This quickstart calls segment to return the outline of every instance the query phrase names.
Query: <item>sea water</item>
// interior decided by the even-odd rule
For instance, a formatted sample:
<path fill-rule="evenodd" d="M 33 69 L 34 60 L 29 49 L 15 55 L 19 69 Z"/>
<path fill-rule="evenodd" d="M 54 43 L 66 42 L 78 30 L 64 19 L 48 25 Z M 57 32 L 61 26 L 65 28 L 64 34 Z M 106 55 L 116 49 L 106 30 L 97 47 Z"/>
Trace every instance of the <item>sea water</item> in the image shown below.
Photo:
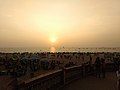
<path fill-rule="evenodd" d="M 58 48 L 54 47 L 55 48 L 54 52 L 120 52 L 120 47 L 62 47 Z M 34 47 L 36 48 L 32 47 L 33 48 L 29 47 L 31 48 L 19 47 L 20 48 L 13 47 L 15 48 L 0 48 L 0 52 L 10 53 L 19 52 L 52 52 L 51 49 L 51 47 L 43 47 L 45 48 L 41 47 Z"/>

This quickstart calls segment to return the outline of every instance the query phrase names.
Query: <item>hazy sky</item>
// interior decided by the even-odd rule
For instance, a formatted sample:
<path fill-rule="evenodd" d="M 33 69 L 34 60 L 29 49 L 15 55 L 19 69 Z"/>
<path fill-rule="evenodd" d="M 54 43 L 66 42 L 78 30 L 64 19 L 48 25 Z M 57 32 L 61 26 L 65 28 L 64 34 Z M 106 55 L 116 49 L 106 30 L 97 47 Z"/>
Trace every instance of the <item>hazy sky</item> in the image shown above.
<path fill-rule="evenodd" d="M 106 46 L 113 47 L 120 47 L 120 0 L 0 0 L 0 47 L 44 47 L 48 46 L 49 47 L 53 45 L 54 46 L 58 47 L 62 46 L 79 47 L 108 47 Z"/>

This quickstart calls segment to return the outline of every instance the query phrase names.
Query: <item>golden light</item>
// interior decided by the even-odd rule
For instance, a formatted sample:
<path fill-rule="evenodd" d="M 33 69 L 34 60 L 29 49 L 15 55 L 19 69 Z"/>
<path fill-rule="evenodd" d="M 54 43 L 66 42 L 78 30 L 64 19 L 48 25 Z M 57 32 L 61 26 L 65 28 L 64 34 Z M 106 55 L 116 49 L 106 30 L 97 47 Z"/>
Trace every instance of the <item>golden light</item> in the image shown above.
<path fill-rule="evenodd" d="M 57 41 L 57 37 L 54 35 L 53 34 L 50 38 L 50 40 L 53 44 L 54 43 Z"/>
<path fill-rule="evenodd" d="M 51 50 L 49 50 L 53 53 L 55 53 L 56 50 L 55 47 L 51 47 Z"/>

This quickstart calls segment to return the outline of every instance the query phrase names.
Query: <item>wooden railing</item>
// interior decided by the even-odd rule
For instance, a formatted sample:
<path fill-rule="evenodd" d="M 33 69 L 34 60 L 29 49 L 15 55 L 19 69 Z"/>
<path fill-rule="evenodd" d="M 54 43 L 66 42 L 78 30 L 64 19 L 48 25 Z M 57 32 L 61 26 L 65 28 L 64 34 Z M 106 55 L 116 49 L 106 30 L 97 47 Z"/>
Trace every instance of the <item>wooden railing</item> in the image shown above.
<path fill-rule="evenodd" d="M 19 90 L 47 90 L 54 89 L 62 85 L 63 83 L 63 71 L 62 70 L 58 70 L 53 72 L 51 72 L 43 75 L 37 76 L 39 77 L 35 77 L 20 84 L 18 87 Z"/>
<path fill-rule="evenodd" d="M 74 80 L 85 77 L 86 76 L 95 72 L 93 72 L 93 67 L 88 65 L 84 65 L 86 64 L 83 65 L 75 66 L 67 68 L 66 68 L 52 72 L 42 75 L 41 75 L 37 77 L 35 77 L 22 83 L 18 85 L 18 90 L 56 90 L 65 85 L 69 83 Z M 113 65 L 112 63 L 108 63 L 106 64 L 107 70 L 108 71 L 112 71 L 113 69 Z"/>
<path fill-rule="evenodd" d="M 63 70 L 65 74 L 64 73 L 65 83 L 66 84 L 76 79 L 82 78 L 83 74 L 83 69 L 82 65 L 78 65 L 80 66 L 75 66 L 67 68 L 66 68 Z"/>

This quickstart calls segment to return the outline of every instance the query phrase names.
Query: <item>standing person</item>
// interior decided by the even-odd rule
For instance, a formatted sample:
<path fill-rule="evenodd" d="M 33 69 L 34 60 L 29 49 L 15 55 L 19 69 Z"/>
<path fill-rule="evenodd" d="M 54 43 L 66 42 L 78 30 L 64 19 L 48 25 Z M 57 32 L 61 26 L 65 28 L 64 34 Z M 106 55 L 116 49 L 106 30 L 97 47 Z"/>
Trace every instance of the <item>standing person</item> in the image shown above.
<path fill-rule="evenodd" d="M 102 77 L 105 78 L 105 70 L 106 72 L 105 68 L 106 64 L 105 66 L 105 59 L 102 58 L 101 61 L 101 69 Z"/>
<path fill-rule="evenodd" d="M 89 73 L 93 74 L 93 70 L 92 61 L 92 56 L 90 54 L 90 59 L 88 63 L 89 65 Z"/>
<path fill-rule="evenodd" d="M 95 69 L 96 77 L 99 77 L 100 79 L 101 69 L 101 62 L 99 57 L 97 57 L 95 63 Z"/>

